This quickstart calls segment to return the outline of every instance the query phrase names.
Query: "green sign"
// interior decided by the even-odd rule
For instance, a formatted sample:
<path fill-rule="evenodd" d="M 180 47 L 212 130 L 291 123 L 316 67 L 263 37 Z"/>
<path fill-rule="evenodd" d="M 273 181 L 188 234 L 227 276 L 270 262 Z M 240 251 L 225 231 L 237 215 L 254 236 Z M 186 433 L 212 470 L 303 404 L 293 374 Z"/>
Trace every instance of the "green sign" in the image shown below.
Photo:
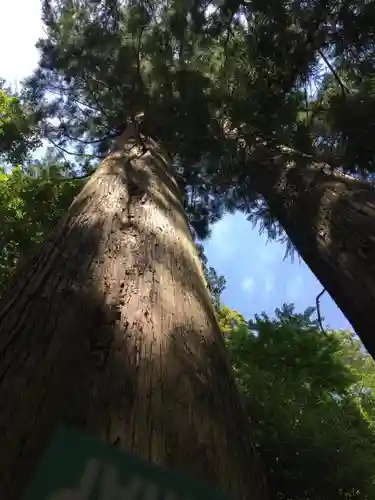
<path fill-rule="evenodd" d="M 75 431 L 61 426 L 51 439 L 31 484 L 23 500 L 228 500 L 223 495 L 201 486 L 175 472 L 160 467 L 123 452 L 114 447 Z"/>

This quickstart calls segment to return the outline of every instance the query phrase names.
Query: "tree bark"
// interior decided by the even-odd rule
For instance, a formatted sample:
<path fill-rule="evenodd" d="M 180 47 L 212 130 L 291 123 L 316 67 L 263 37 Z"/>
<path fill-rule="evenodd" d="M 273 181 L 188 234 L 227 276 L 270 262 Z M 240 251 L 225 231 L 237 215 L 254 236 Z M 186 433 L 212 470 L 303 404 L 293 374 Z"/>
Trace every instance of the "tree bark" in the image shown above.
<path fill-rule="evenodd" d="M 129 128 L 116 148 L 99 167 L 40 251 L 14 280 L 0 304 L 0 486 L 11 500 L 17 500 L 33 472 L 41 453 L 56 425 L 62 423 L 86 430 L 94 435 L 151 461 L 182 470 L 193 477 L 215 486 L 238 499 L 265 500 L 266 494 L 254 450 L 250 442 L 248 426 L 194 244 L 191 238 L 170 159 L 151 138 L 146 140 L 147 152 L 141 152 Z"/>
<path fill-rule="evenodd" d="M 328 292 L 350 322 L 370 354 L 375 359 L 375 189 L 370 183 L 342 174 L 334 173 L 318 164 L 300 165 L 295 162 L 288 167 L 288 158 L 281 155 L 256 170 L 253 180 L 258 190 L 263 196 L 273 213 L 284 229 L 300 255 Z"/>

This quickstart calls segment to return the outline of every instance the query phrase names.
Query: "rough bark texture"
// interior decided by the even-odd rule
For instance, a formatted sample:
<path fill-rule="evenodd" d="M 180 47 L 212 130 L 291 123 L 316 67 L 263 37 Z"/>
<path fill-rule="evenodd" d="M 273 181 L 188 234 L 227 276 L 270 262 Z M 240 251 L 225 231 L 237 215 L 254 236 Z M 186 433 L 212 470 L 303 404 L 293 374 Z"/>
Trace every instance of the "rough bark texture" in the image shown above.
<path fill-rule="evenodd" d="M 147 141 L 148 151 L 142 154 L 129 137 L 124 136 L 116 149 L 103 163 L 87 184 L 40 252 L 14 281 L 0 305 L 0 488 L 13 500 L 17 500 L 34 470 L 41 453 L 56 424 L 63 423 L 80 428 L 147 459 L 181 470 L 195 478 L 216 486 L 238 499 L 265 500 L 264 486 L 259 473 L 246 422 L 194 245 L 191 238 L 170 162 L 151 139 Z"/>
<path fill-rule="evenodd" d="M 257 186 L 280 223 L 304 260 L 331 296 L 350 322 L 371 355 L 375 357 L 375 188 L 370 184 L 342 174 L 334 174 L 318 165 L 285 167 L 285 161 L 280 157 L 269 169 L 264 168 L 257 177 Z"/>

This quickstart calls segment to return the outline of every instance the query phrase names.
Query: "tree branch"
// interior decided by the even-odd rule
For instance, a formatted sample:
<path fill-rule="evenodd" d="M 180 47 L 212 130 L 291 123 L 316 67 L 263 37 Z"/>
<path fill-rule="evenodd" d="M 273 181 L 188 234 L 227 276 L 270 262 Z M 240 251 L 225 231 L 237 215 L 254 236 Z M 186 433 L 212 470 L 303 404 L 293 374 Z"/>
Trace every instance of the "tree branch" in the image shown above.
<path fill-rule="evenodd" d="M 324 335 L 327 335 L 327 333 L 324 328 L 322 323 L 322 319 L 320 311 L 320 300 L 322 296 L 326 291 L 326 290 L 324 287 L 323 290 L 317 295 L 316 300 L 316 306 L 317 314 L 319 325 L 321 330 Z"/>
<path fill-rule="evenodd" d="M 122 131 L 121 132 L 117 132 L 112 134 L 108 134 L 105 136 L 98 139 L 94 139 L 89 141 L 84 140 L 77 137 L 70 136 L 67 132 L 63 132 L 65 136 L 69 139 L 73 141 L 77 141 L 83 144 L 87 144 L 88 145 L 98 143 L 108 139 L 113 139 L 121 135 Z"/>
<path fill-rule="evenodd" d="M 51 142 L 54 147 L 63 152 L 70 155 L 84 157 L 94 157 L 99 159 L 103 159 L 106 157 L 93 154 L 80 153 L 76 153 L 71 151 L 66 150 L 65 148 L 60 145 L 62 144 L 56 144 L 50 137 L 46 138 Z"/>
<path fill-rule="evenodd" d="M 345 95 L 350 92 L 350 91 L 342 81 L 335 69 L 331 64 L 321 49 L 317 49 L 319 54 L 322 58 L 326 65 L 328 67 L 335 79 L 338 83 L 342 89 L 343 93 Z"/>

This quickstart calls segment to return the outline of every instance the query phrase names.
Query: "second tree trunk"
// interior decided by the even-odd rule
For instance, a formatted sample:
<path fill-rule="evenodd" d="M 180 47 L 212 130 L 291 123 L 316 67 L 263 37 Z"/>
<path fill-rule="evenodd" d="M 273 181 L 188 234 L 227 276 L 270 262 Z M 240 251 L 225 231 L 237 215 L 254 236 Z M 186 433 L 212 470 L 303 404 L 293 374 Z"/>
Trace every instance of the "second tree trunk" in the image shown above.
<path fill-rule="evenodd" d="M 256 186 L 267 202 L 273 215 L 277 218 L 300 255 L 331 296 L 350 322 L 371 355 L 375 358 L 375 191 L 372 184 L 343 175 L 332 173 L 318 165 L 286 167 L 287 162 L 280 158 L 268 168 L 259 168 L 256 177 Z"/>

